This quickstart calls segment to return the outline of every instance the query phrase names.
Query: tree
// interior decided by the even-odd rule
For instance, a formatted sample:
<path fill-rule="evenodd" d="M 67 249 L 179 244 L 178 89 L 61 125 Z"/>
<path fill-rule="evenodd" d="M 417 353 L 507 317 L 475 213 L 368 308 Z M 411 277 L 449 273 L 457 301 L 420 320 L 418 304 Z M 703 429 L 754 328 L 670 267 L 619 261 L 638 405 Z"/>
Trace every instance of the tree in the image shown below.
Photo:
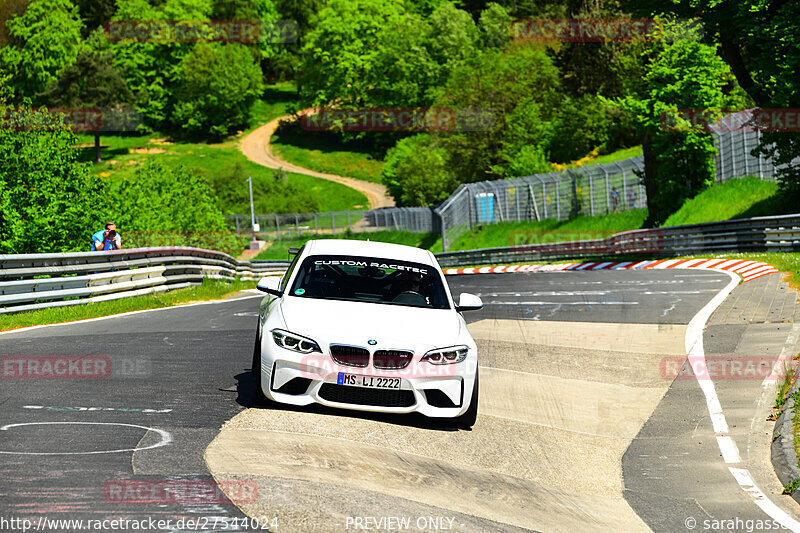
<path fill-rule="evenodd" d="M 48 84 L 56 80 L 62 69 L 73 62 L 78 53 L 82 26 L 77 9 L 69 0 L 32 0 L 23 13 L 10 19 L 6 22 L 10 43 L 0 49 L 0 73 L 4 72 L 11 75 L 9 84 L 14 92 L 16 101 L 20 102 L 26 97 L 30 98 L 42 92 Z"/>
<path fill-rule="evenodd" d="M 88 165 L 77 161 L 77 153 L 72 146 L 76 143 L 75 135 L 64 125 L 45 110 L 35 109 L 24 106 L 5 108 L 0 103 L 0 253 L 49 253 L 73 251 L 89 251 L 92 229 L 100 221 L 99 208 L 106 202 L 101 178 L 90 175 Z"/>
<path fill-rule="evenodd" d="M 175 128 L 187 134 L 202 134 L 220 137 L 227 135 L 235 128 L 244 126 L 249 122 L 251 108 L 261 92 L 261 73 L 251 52 L 245 46 L 236 43 L 224 44 L 210 44 L 200 43 L 184 59 L 181 66 L 177 91 L 177 100 L 171 120 Z"/>
<path fill-rule="evenodd" d="M 382 173 L 382 179 L 399 206 L 429 206 L 440 202 L 447 198 L 458 185 L 458 181 L 449 169 L 447 152 L 441 147 L 436 145 L 435 139 L 425 133 L 399 140 L 396 146 L 388 151 Z"/>
<path fill-rule="evenodd" d="M 425 44 L 431 58 L 436 65 L 436 72 L 433 85 L 437 87 L 445 82 L 455 67 L 466 59 L 474 56 L 477 50 L 479 38 L 478 29 L 468 12 L 458 9 L 451 2 L 441 4 L 430 16 L 430 27 Z"/>
<path fill-rule="evenodd" d="M 171 119 L 176 101 L 175 97 L 183 58 L 193 49 L 196 43 L 190 42 L 162 41 L 146 39 L 141 42 L 134 40 L 122 40 L 113 43 L 112 48 L 115 55 L 115 65 L 119 70 L 135 97 L 136 105 L 150 128 L 155 129 L 168 130 L 171 126 Z M 146 0 L 118 0 L 114 21 L 157 21 L 161 20 L 186 21 L 205 21 L 210 19 L 212 5 L 208 0 L 167 0 L 155 7 Z"/>
<path fill-rule="evenodd" d="M 550 137 L 551 124 L 560 103 L 558 72 L 542 48 L 523 43 L 511 43 L 507 49 L 490 48 L 465 61 L 454 69 L 447 82 L 441 89 L 434 107 L 461 110 L 472 110 L 487 120 L 468 131 L 442 132 L 440 143 L 448 152 L 453 171 L 461 182 L 471 182 L 505 176 L 508 163 L 527 145 L 543 145 Z"/>
<path fill-rule="evenodd" d="M 238 253 L 241 249 L 241 244 L 227 229 L 224 218 L 211 188 L 205 181 L 182 167 L 171 169 L 156 161 L 147 161 L 132 177 L 114 181 L 109 184 L 109 194 L 116 200 L 105 212 L 107 220 L 113 220 L 124 234 L 127 245 L 132 247 L 173 245 L 194 246 Z"/>
<path fill-rule="evenodd" d="M 302 50 L 301 74 L 299 78 L 301 106 L 326 106 L 335 102 L 338 108 L 356 108 L 388 106 L 406 107 L 425 104 L 420 95 L 425 94 L 424 87 L 430 76 L 427 53 L 423 47 L 425 23 L 417 14 L 408 14 L 400 3 L 377 0 L 331 0 L 328 7 L 320 11 L 317 26 L 307 37 Z"/>
<path fill-rule="evenodd" d="M 76 0 L 75 3 L 77 5 L 81 19 L 84 25 L 84 36 L 87 37 L 95 30 L 102 27 L 113 17 L 116 11 L 116 0 Z"/>
<path fill-rule="evenodd" d="M 644 182 L 647 193 L 649 213 L 647 225 L 659 225 L 687 199 L 692 197 L 713 182 L 715 150 L 710 132 L 697 128 L 687 127 L 685 131 L 671 131 L 663 125 L 677 116 L 678 109 L 720 109 L 725 106 L 726 99 L 723 89 L 731 80 L 730 70 L 717 55 L 714 48 L 699 41 L 687 24 L 665 22 L 663 28 L 656 33 L 652 46 L 643 53 L 642 62 L 646 71 L 640 82 L 619 101 L 622 106 L 633 114 L 642 140 L 645 167 Z"/>
<path fill-rule="evenodd" d="M 113 53 L 104 38 L 102 29 L 97 29 L 91 35 L 87 43 L 83 46 L 74 63 L 66 67 L 61 73 L 58 79 L 50 84 L 45 92 L 40 95 L 41 100 L 51 106 L 73 108 L 100 108 L 109 111 L 113 108 L 117 108 L 122 104 L 131 102 L 133 97 L 125 81 L 115 67 Z M 100 131 L 95 129 L 95 163 L 101 162 Z"/>
<path fill-rule="evenodd" d="M 501 48 L 507 45 L 510 39 L 510 25 L 513 20 L 504 7 L 499 4 L 493 2 L 488 4 L 486 8 L 481 12 L 478 25 L 482 47 L 487 48 L 494 47 Z"/>
<path fill-rule="evenodd" d="M 786 0 L 743 0 L 735 2 L 725 2 L 714 0 L 677 0 L 667 3 L 656 0 L 635 0 L 629 5 L 641 13 L 665 13 L 684 18 L 697 18 L 703 21 L 705 42 L 717 45 L 718 54 L 725 60 L 739 85 L 759 108 L 800 108 L 800 78 L 796 75 L 800 67 L 800 3 Z M 800 200 L 800 141 L 800 133 L 794 132 L 765 133 L 761 146 L 756 150 L 775 158 L 775 163 L 787 165 L 778 175 L 782 189 L 796 200 Z"/>

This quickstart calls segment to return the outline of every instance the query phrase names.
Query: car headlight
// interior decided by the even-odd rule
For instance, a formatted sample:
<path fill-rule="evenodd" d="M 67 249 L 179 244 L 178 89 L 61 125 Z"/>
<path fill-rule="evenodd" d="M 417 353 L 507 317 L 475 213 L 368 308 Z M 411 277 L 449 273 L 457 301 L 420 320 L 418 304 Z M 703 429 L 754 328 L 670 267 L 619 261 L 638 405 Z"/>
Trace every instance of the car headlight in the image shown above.
<path fill-rule="evenodd" d="M 319 345 L 314 341 L 310 339 L 284 330 L 275 329 L 271 331 L 274 342 L 279 346 L 296 352 L 306 354 L 314 352 L 321 352 Z"/>
<path fill-rule="evenodd" d="M 460 345 L 459 346 L 455 346 L 437 349 L 429 351 L 423 356 L 421 360 L 434 364 L 441 365 L 458 363 L 464 361 L 467 356 L 469 349 L 466 345 Z"/>

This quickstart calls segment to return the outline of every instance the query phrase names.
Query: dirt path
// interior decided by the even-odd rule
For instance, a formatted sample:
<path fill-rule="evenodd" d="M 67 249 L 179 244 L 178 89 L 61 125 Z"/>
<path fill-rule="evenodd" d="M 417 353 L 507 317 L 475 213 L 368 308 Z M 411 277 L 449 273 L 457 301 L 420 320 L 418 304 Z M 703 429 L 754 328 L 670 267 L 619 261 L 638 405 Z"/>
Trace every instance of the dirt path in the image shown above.
<path fill-rule="evenodd" d="M 270 142 L 270 138 L 275 131 L 280 121 L 291 117 L 287 115 L 273 120 L 255 130 L 243 138 L 240 144 L 240 149 L 249 160 L 273 169 L 282 168 L 287 171 L 311 176 L 339 183 L 361 192 L 367 196 L 370 208 L 391 207 L 395 205 L 394 200 L 388 195 L 386 187 L 380 184 L 364 181 L 349 177 L 323 173 L 300 167 L 279 158 L 272 153 Z M 299 114 L 306 114 L 315 110 L 312 108 L 303 110 Z"/>

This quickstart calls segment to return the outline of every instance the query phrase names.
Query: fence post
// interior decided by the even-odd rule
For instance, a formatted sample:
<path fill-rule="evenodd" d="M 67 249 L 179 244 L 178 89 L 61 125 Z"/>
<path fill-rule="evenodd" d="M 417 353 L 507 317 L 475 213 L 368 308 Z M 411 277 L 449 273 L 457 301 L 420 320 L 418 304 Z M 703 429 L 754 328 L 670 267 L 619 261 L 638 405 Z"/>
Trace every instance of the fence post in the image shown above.
<path fill-rule="evenodd" d="M 276 240 L 281 240 L 280 226 L 278 214 L 275 214 L 276 228 Z"/>
<path fill-rule="evenodd" d="M 299 226 L 299 221 L 297 213 L 292 213 L 294 214 L 295 222 L 296 233 L 299 238 L 300 233 Z"/>
<path fill-rule="evenodd" d="M 446 232 L 445 218 L 443 213 L 434 210 L 434 213 L 439 217 L 440 221 L 440 230 L 442 242 L 442 252 L 446 252 L 448 246 Z"/>
<path fill-rule="evenodd" d="M 240 228 L 238 215 L 233 215 L 235 216 L 235 220 L 237 237 L 241 236 L 240 235 Z"/>
<path fill-rule="evenodd" d="M 347 213 L 347 224 L 349 229 L 350 229 L 351 223 L 350 212 L 349 210 L 345 213 Z"/>
<path fill-rule="evenodd" d="M 556 189 L 556 199 L 557 217 L 559 221 L 561 218 L 560 200 L 559 187 L 559 181 L 557 180 L 555 181 Z"/>
<path fill-rule="evenodd" d="M 317 212 L 313 213 L 314 221 L 314 230 L 315 234 L 318 233 L 318 225 Z"/>
<path fill-rule="evenodd" d="M 544 209 L 544 219 L 548 218 L 547 202 L 546 185 L 544 181 L 542 179 L 542 190 L 543 196 L 542 200 Z"/>
<path fill-rule="evenodd" d="M 732 173 L 731 177 L 733 178 L 736 177 L 736 164 L 735 159 L 734 144 L 733 133 L 731 132 L 729 136 L 730 142 L 729 141 L 730 146 L 731 160 Z"/>
<path fill-rule="evenodd" d="M 603 167 L 601 167 L 601 169 L 604 173 L 605 177 L 605 193 L 606 199 L 607 213 L 611 212 L 610 211 L 609 184 L 609 176 L 607 170 Z"/>
<path fill-rule="evenodd" d="M 332 234 L 336 234 L 335 216 L 333 212 L 329 212 L 331 216 L 331 220 Z"/>
<path fill-rule="evenodd" d="M 748 132 L 742 132 L 743 144 L 744 156 L 745 172 L 745 176 L 749 175 L 749 170 L 748 161 L 751 155 L 748 153 L 747 144 Z"/>
<path fill-rule="evenodd" d="M 591 174 L 592 173 L 587 173 L 589 179 L 590 191 L 590 212 L 593 217 L 595 214 L 594 200 L 593 185 L 593 178 Z"/>

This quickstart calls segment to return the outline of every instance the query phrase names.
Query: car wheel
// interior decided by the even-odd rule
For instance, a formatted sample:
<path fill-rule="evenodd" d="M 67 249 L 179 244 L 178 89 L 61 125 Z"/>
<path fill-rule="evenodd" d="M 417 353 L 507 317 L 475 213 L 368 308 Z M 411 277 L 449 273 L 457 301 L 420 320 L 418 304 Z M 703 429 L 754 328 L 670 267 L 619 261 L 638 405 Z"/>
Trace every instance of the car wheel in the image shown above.
<path fill-rule="evenodd" d="M 479 386 L 479 377 L 477 371 L 476 374 L 472 395 L 469 407 L 465 413 L 455 418 L 456 425 L 463 429 L 470 429 L 476 422 L 478 410 Z"/>
<path fill-rule="evenodd" d="M 253 397 L 255 405 L 262 405 L 267 403 L 267 399 L 263 392 L 261 385 L 261 338 L 259 334 L 257 334 L 253 352 L 253 358 L 251 370 L 252 379 L 254 390 L 254 395 Z"/>

